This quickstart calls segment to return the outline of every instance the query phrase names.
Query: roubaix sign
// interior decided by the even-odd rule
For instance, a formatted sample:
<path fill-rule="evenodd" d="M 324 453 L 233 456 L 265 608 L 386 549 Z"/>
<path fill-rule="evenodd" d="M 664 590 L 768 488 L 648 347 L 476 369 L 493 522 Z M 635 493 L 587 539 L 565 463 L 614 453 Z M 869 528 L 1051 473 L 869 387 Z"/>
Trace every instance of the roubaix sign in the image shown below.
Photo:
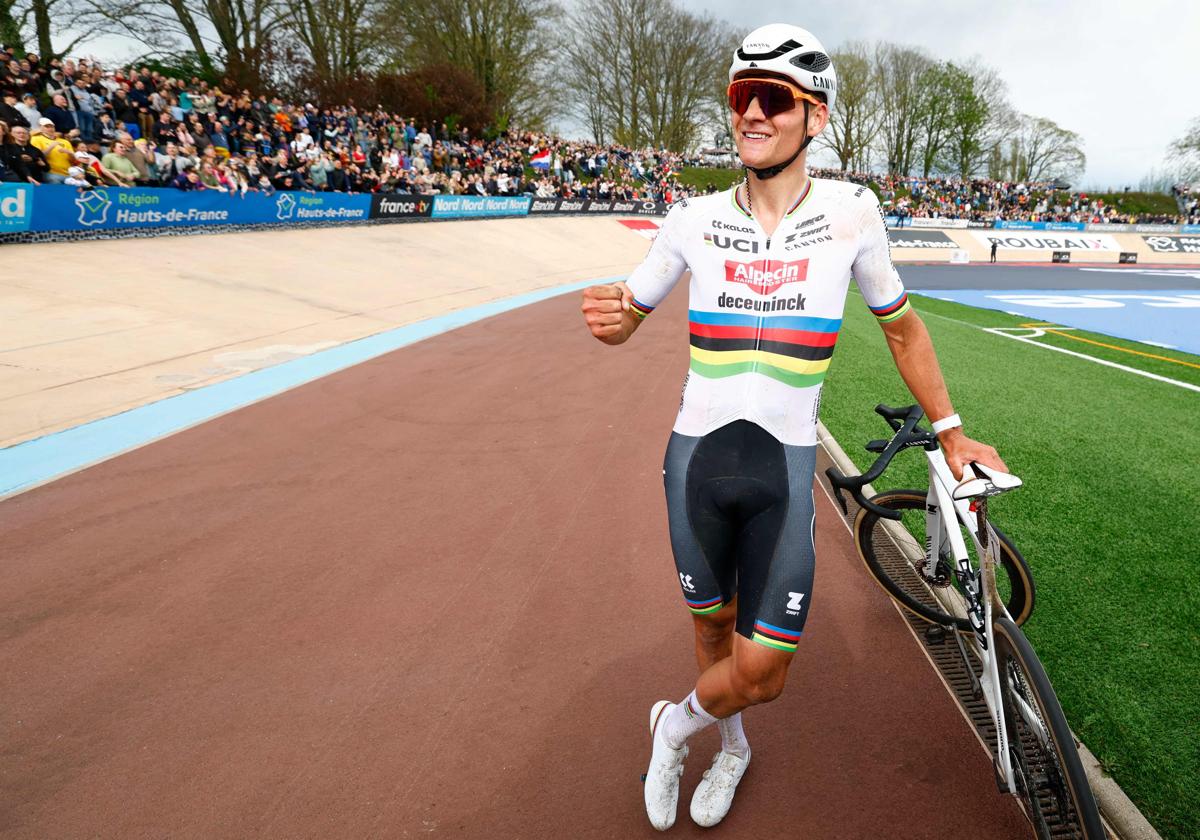
<path fill-rule="evenodd" d="M 890 245 L 894 248 L 921 248 L 954 249 L 959 247 L 951 238 L 941 231 L 932 231 L 890 230 L 888 233 Z"/>
<path fill-rule="evenodd" d="M 1152 235 L 1142 237 L 1147 246 L 1156 253 L 1189 253 L 1200 254 L 1200 236 L 1180 236 Z"/>
<path fill-rule="evenodd" d="M 996 230 L 991 232 L 974 231 L 970 233 L 989 249 L 994 242 L 1000 249 L 1021 250 L 1080 251 L 1121 251 L 1120 247 L 1113 237 L 1105 234 L 1036 232 L 1030 233 L 1007 230 Z"/>

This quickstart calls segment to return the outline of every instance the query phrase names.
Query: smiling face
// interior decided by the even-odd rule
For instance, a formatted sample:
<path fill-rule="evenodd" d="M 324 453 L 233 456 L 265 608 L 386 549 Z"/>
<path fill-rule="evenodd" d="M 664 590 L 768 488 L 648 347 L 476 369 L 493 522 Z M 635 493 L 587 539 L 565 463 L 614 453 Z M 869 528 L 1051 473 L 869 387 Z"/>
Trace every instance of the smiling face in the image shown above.
<path fill-rule="evenodd" d="M 806 125 L 804 102 L 799 102 L 790 110 L 779 113 L 767 118 L 759 102 L 755 97 L 742 115 L 730 110 L 734 140 L 742 161 L 752 168 L 763 168 L 787 159 L 804 140 L 806 134 L 815 136 L 823 130 L 828 122 L 828 109 L 824 104 L 808 106 L 808 120 Z M 766 76 L 775 74 L 746 74 L 757 76 Z"/>

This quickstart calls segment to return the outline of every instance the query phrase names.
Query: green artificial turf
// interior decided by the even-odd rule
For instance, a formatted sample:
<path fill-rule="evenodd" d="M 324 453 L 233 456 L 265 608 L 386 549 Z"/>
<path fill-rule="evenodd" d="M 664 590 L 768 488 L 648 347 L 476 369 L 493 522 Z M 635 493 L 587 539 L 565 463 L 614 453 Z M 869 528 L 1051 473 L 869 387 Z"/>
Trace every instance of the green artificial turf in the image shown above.
<path fill-rule="evenodd" d="M 1193 539 L 1200 502 L 1200 393 L 982 331 L 981 327 L 1014 327 L 1032 320 L 913 295 L 935 344 L 953 401 L 969 435 L 993 445 L 1026 486 L 993 502 L 992 517 L 1025 555 L 1034 573 L 1038 605 L 1024 628 L 1048 672 L 1072 728 L 1167 840 L 1200 838 L 1200 568 Z M 823 396 L 822 420 L 861 470 L 875 459 L 861 445 L 888 435 L 888 427 L 873 411 L 874 404 L 905 405 L 914 402 L 896 372 L 880 330 L 858 294 L 852 292 Z M 1198 385 L 1200 370 L 1049 335 L 1040 341 Z M 917 449 L 900 454 L 875 489 L 924 485 L 926 466 Z M 1200 365 L 1199 357 L 1081 331 L 1072 335 Z"/>

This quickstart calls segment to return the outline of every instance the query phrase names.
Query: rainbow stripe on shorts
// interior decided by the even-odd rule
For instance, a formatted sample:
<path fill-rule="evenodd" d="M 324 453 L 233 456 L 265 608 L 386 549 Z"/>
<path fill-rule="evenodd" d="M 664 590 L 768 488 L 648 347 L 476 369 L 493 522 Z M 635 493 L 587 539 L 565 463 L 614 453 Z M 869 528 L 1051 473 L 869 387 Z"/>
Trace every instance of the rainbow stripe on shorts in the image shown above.
<path fill-rule="evenodd" d="M 787 630 L 761 621 L 755 621 L 752 640 L 763 645 L 788 652 L 794 652 L 802 633 L 798 631 Z"/>
<path fill-rule="evenodd" d="M 880 323 L 888 323 L 899 318 L 911 309 L 906 290 L 895 300 L 883 306 L 877 307 L 868 305 L 872 312 Z"/>
<path fill-rule="evenodd" d="M 710 614 L 720 609 L 723 605 L 723 598 L 719 596 L 712 599 L 701 601 L 695 601 L 685 598 L 688 608 L 693 614 L 700 615 Z"/>

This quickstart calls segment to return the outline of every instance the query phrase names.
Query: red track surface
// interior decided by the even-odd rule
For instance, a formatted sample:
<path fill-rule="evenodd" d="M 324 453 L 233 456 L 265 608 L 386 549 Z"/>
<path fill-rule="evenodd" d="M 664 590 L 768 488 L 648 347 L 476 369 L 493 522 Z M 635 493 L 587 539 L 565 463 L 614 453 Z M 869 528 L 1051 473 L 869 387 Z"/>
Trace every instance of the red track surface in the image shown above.
<path fill-rule="evenodd" d="M 682 697 L 694 683 L 689 616 L 681 604 L 668 547 L 659 468 L 687 358 L 683 295 L 661 308 L 628 348 L 607 349 L 586 335 L 573 294 L 462 329 L 377 359 L 0 503 L 0 837 L 649 837 L 639 782 L 648 757 L 647 713 L 654 699 Z M 1016 838 L 1031 833 L 1012 799 L 997 794 L 987 758 L 892 606 L 868 580 L 826 496 L 818 490 L 818 574 L 810 621 L 783 698 L 745 715 L 755 757 L 732 813 L 710 836 L 829 838 Z M 700 835 L 686 814 L 688 798 L 717 741 L 708 731 L 694 742 L 675 837 Z"/>

